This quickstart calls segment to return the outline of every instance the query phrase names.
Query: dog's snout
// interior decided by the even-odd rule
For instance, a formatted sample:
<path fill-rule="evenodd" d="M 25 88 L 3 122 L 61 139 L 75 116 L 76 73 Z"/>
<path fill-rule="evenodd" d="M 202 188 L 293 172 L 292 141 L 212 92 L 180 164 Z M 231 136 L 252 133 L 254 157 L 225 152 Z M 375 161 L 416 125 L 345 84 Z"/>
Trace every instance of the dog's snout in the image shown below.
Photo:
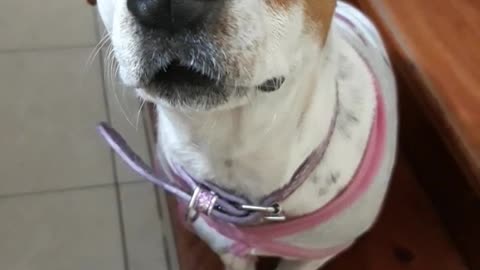
<path fill-rule="evenodd" d="M 214 23 L 214 19 L 218 17 L 220 12 L 220 8 L 224 0 L 127 0 L 127 6 L 132 15 L 137 19 L 139 23 L 147 27 L 174 32 L 185 30 L 192 30 L 206 24 Z"/>

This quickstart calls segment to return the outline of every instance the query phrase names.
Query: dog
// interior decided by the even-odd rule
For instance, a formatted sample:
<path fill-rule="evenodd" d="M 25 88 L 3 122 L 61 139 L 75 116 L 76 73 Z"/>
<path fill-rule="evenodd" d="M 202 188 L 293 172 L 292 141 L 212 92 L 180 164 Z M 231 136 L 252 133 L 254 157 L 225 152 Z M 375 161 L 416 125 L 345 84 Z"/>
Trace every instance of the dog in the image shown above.
<path fill-rule="evenodd" d="M 209 184 L 257 204 L 269 194 L 286 186 L 299 177 L 304 179 L 280 203 L 282 215 L 263 219 L 261 223 L 247 226 L 217 222 L 204 213 L 191 220 L 191 226 L 221 258 L 228 270 L 254 270 L 256 256 L 282 256 L 278 270 L 313 270 L 319 268 L 351 245 L 372 226 L 381 208 L 388 186 L 395 158 L 397 135 L 397 103 L 395 81 L 390 62 L 381 38 L 374 25 L 360 12 L 348 4 L 334 0 L 97 0 L 98 10 L 111 39 L 121 78 L 126 85 L 133 87 L 140 98 L 156 105 L 159 160 L 171 179 L 175 179 L 175 167 L 181 167 L 192 179 Z M 294 223 L 303 229 L 293 230 L 287 226 Z M 274 234 L 278 230 L 291 233 Z M 312 154 L 319 160 L 313 163 Z"/>

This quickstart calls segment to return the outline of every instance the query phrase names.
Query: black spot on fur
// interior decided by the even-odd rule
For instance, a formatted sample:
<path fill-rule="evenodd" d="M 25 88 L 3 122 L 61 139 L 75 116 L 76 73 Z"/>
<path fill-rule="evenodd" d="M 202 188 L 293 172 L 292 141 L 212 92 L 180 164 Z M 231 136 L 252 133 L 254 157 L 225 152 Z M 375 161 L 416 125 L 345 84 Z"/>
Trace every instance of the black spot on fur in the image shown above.
<path fill-rule="evenodd" d="M 355 114 L 348 110 L 340 104 L 339 113 L 337 120 L 337 128 L 341 135 L 342 134 L 345 138 L 350 139 L 351 137 L 351 131 L 355 124 L 359 123 L 359 119 Z"/>
<path fill-rule="evenodd" d="M 351 75 L 353 71 L 353 66 L 348 63 L 348 58 L 344 55 L 340 55 L 339 58 L 339 69 L 337 75 L 337 79 L 341 81 L 348 79 Z"/>
<path fill-rule="evenodd" d="M 338 114 L 336 124 L 336 129 L 347 138 L 351 137 L 348 127 L 349 127 L 349 123 L 345 115 L 346 110 L 340 100 L 338 107 Z M 337 93 L 339 93 L 340 81 L 341 80 L 337 77 L 335 84 Z"/>
<path fill-rule="evenodd" d="M 347 139 L 351 139 L 351 135 L 350 130 L 345 122 L 341 121 L 338 121 L 337 128 L 340 134 L 344 136 Z"/>
<path fill-rule="evenodd" d="M 359 121 L 358 117 L 353 114 L 352 112 L 348 111 L 346 111 L 345 114 L 345 119 L 350 122 L 353 123 L 358 123 Z"/>
<path fill-rule="evenodd" d="M 329 176 L 328 181 L 329 179 L 329 184 L 336 184 L 338 179 L 340 175 L 340 173 L 338 172 L 332 172 Z"/>

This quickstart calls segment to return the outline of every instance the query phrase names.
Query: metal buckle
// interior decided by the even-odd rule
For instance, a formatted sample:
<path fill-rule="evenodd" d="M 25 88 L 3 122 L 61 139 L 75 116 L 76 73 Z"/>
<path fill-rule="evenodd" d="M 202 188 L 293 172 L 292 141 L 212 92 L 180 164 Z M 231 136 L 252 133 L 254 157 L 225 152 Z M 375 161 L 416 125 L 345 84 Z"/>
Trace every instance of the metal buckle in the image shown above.
<path fill-rule="evenodd" d="M 272 206 L 267 207 L 251 205 L 240 205 L 243 210 L 266 213 L 267 215 L 263 216 L 264 220 L 269 221 L 273 221 L 277 222 L 284 221 L 286 220 L 286 216 L 282 214 L 282 210 L 281 206 L 277 203 L 273 203 Z"/>
<path fill-rule="evenodd" d="M 199 194 L 200 193 L 200 189 L 198 186 L 194 191 L 194 192 L 188 205 L 187 211 L 186 213 L 185 220 L 190 223 L 192 223 L 198 218 L 199 214 L 199 212 L 195 209 L 195 205 Z"/>
<path fill-rule="evenodd" d="M 193 223 L 197 219 L 201 213 L 205 214 L 209 216 L 213 210 L 216 200 L 217 202 L 218 196 L 214 192 L 203 189 L 199 186 L 195 188 L 192 196 L 187 208 L 186 217 L 187 222 Z"/>

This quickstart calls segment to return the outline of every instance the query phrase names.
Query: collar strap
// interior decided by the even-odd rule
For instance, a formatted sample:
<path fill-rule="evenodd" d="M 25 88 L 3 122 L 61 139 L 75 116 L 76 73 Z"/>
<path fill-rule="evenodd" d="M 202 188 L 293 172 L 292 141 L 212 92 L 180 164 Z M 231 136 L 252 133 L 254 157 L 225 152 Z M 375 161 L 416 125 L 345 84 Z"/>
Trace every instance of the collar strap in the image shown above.
<path fill-rule="evenodd" d="M 187 219 L 191 221 L 201 214 L 210 216 L 221 221 L 237 225 L 252 225 L 264 221 L 284 221 L 285 219 L 279 203 L 286 199 L 300 186 L 304 183 L 322 160 L 335 128 L 339 110 L 339 95 L 336 89 L 336 102 L 334 112 L 326 138 L 306 159 L 295 172 L 289 183 L 263 198 L 258 205 L 254 205 L 246 199 L 232 194 L 219 187 L 207 182 L 199 182 L 187 173 L 182 167 L 174 165 L 171 169 L 176 181 L 172 182 L 167 179 L 157 177 L 151 167 L 146 164 L 129 146 L 119 133 L 107 124 L 103 122 L 98 125 L 97 129 L 116 154 L 131 168 L 149 181 L 175 196 L 188 206 Z"/>

